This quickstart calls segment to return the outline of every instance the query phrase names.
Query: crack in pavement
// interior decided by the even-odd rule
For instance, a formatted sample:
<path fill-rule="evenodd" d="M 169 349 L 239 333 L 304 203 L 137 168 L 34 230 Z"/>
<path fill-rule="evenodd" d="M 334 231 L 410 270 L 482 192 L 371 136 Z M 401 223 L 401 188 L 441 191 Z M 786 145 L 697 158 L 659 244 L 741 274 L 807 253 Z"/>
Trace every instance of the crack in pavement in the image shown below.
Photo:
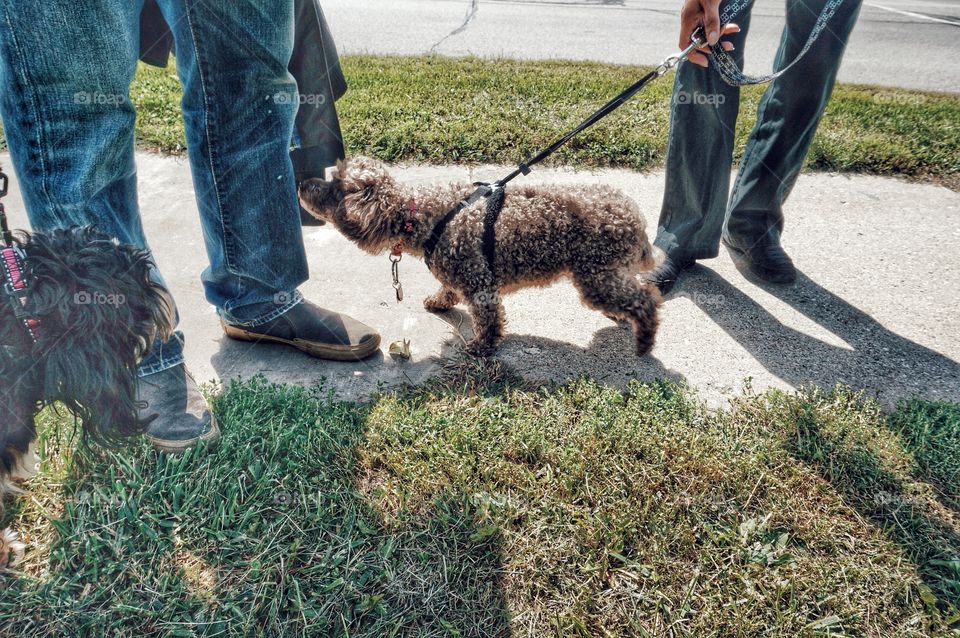
<path fill-rule="evenodd" d="M 430 49 L 430 53 L 435 53 L 437 48 L 450 38 L 463 32 L 467 29 L 477 14 L 479 9 L 479 0 L 470 0 L 470 6 L 468 7 L 466 15 L 462 24 L 434 44 Z"/>

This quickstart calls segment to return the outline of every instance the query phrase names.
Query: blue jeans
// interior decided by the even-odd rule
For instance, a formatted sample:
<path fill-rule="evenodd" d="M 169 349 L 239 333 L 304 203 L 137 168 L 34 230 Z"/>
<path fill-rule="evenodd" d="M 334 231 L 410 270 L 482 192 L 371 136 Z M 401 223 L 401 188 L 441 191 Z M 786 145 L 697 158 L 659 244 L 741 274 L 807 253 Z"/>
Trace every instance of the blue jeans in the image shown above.
<path fill-rule="evenodd" d="M 296 95 L 296 84 L 287 69 L 293 47 L 293 0 L 208 2 L 196 0 L 160 0 L 161 9 L 175 36 L 178 75 L 184 90 L 182 105 L 190 161 L 209 265 L 201 275 L 207 299 L 230 324 L 253 325 L 278 317 L 301 300 L 296 288 L 308 278 L 294 179 L 289 150 L 298 100 L 274 100 L 276 94 Z M 137 66 L 141 0 L 44 0 L 36 2 L 0 0 L 0 111 L 32 227 L 38 230 L 88 223 L 128 244 L 148 248 L 139 214 L 134 156 L 134 111 L 128 91 Z M 181 334 L 165 343 L 158 343 L 139 367 L 143 376 L 183 362 Z"/>
<path fill-rule="evenodd" d="M 768 86 L 759 103 L 756 123 L 749 137 L 732 192 L 729 183 L 740 95 L 739 88 L 726 85 L 715 72 L 684 61 L 677 70 L 672 100 L 665 191 L 655 244 L 679 261 L 717 257 L 721 232 L 750 245 L 771 226 L 783 232 L 783 206 L 796 180 L 831 92 L 847 41 L 859 13 L 860 0 L 846 0 L 837 11 L 818 40 L 796 66 Z M 774 66 L 778 70 L 794 59 L 805 43 L 826 0 L 788 0 L 785 25 Z M 749 14 L 737 19 L 741 32 L 727 37 L 735 46 L 734 57 L 742 67 Z"/>

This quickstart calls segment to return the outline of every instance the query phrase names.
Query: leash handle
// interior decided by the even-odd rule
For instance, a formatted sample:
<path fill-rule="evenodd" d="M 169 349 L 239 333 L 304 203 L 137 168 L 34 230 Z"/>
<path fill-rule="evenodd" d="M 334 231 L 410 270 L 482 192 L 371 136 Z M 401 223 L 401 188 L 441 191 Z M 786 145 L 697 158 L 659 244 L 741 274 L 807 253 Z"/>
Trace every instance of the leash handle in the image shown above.
<path fill-rule="evenodd" d="M 800 62 L 815 44 L 831 19 L 846 0 L 827 0 L 817 18 L 803 47 L 794 59 L 773 73 L 755 77 L 744 74 L 731 55 L 724 50 L 719 44 L 711 47 L 712 66 L 724 82 L 731 86 L 742 86 L 768 83 L 780 77 Z M 721 24 L 728 24 L 735 16 L 752 6 L 754 0 L 737 0 L 726 7 L 721 17 Z"/>

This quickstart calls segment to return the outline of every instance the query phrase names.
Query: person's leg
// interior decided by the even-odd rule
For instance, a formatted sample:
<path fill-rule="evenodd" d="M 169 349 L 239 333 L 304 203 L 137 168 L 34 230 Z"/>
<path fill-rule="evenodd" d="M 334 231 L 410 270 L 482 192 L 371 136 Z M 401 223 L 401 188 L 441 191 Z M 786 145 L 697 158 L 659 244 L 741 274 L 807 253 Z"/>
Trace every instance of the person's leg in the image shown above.
<path fill-rule="evenodd" d="M 80 3 L 61 0 L 28 3 L 0 0 L 0 106 L 4 128 L 32 228 L 39 231 L 75 225 L 91 225 L 123 242 L 147 249 L 137 202 L 134 157 L 134 110 L 127 91 L 136 69 L 140 2 L 133 0 L 99 0 Z M 182 336 L 178 334 L 165 344 L 158 341 L 141 365 L 141 375 L 175 366 L 182 362 Z"/>
<path fill-rule="evenodd" d="M 729 203 L 724 232 L 725 241 L 747 250 L 772 230 L 777 240 L 783 229 L 782 206 L 796 180 L 824 109 L 829 99 L 847 41 L 859 14 L 860 0 L 845 0 L 813 46 L 793 68 L 770 84 L 759 103 L 757 121 L 749 139 Z M 803 47 L 826 0 L 792 0 L 787 3 L 786 23 L 774 66 L 778 70 L 792 61 Z"/>
<path fill-rule="evenodd" d="M 202 276 L 207 297 L 227 323 L 253 326 L 281 315 L 302 300 L 296 288 L 308 278 L 307 265 L 304 252 L 294 176 L 289 150 L 298 100 L 274 100 L 276 94 L 297 95 L 297 86 L 287 69 L 293 45 L 293 0 L 276 0 L 266 11 L 260 1 L 248 0 L 209 3 L 196 0 L 160 0 L 161 9 L 175 36 L 178 72 L 184 88 L 183 111 L 190 159 L 209 263 Z"/>
<path fill-rule="evenodd" d="M 665 189 L 655 245 L 659 247 L 672 259 L 680 263 L 715 257 L 718 251 L 721 228 L 728 199 L 730 173 L 739 103 L 739 88 L 726 85 L 714 70 L 684 61 L 677 69 L 671 104 L 671 114 L 666 163 Z M 749 19 L 748 13 L 738 20 L 741 32 L 723 37 L 735 46 L 732 56 L 742 66 Z"/>
<path fill-rule="evenodd" d="M 228 337 L 292 345 L 312 355 L 332 359 L 361 359 L 378 351 L 380 340 L 376 331 L 344 315 L 328 311 L 303 300 L 297 288 L 308 276 L 301 230 L 297 190 L 289 149 L 299 99 L 276 99 L 277 95 L 298 96 L 298 88 L 288 69 L 294 42 L 294 0 L 275 0 L 267 11 L 258 0 L 212 3 L 195 0 L 160 0 L 161 9 L 174 32 L 178 69 L 184 89 L 183 108 L 191 164 L 210 265 L 202 274 L 208 300 L 217 307 Z"/>
<path fill-rule="evenodd" d="M 147 248 L 137 204 L 134 159 L 134 111 L 127 92 L 137 64 L 140 4 L 137 0 L 91 0 L 81 3 L 65 0 L 28 3 L 0 0 L 0 81 L 4 90 L 0 102 L 6 134 L 33 229 L 39 231 L 74 225 L 91 225 L 123 242 Z M 177 334 L 164 344 L 156 340 L 152 352 L 141 362 L 138 400 L 143 406 L 140 417 L 149 424 L 147 434 L 158 448 L 178 452 L 200 440 L 213 440 L 218 434 L 217 426 L 198 388 L 183 366 L 182 336 Z"/>

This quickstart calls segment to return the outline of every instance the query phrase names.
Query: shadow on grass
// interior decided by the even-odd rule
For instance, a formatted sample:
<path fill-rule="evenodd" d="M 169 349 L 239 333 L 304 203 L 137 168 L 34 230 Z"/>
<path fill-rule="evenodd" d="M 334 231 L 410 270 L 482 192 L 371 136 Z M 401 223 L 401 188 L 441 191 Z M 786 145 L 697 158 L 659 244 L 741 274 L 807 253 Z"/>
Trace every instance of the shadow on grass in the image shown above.
<path fill-rule="evenodd" d="M 899 434 L 905 445 L 913 454 L 923 475 L 938 489 L 945 504 L 960 513 L 960 404 L 945 402 L 928 402 L 913 399 L 900 403 L 897 410 L 890 418 L 890 428 Z"/>
<path fill-rule="evenodd" d="M 916 468 L 909 457 L 900 454 L 898 437 L 872 437 L 866 433 L 881 431 L 891 422 L 880 413 L 878 406 L 865 405 L 859 396 L 847 390 L 837 389 L 828 393 L 810 388 L 804 396 L 796 397 L 774 392 L 769 394 L 773 414 L 780 413 L 781 422 L 794 422 L 797 426 L 785 446 L 788 452 L 811 466 L 852 507 L 903 549 L 905 555 L 916 565 L 925 587 L 920 586 L 920 595 L 929 610 L 938 614 L 949 624 L 960 624 L 960 514 L 944 504 L 935 486 L 926 482 L 930 475 Z M 865 420 L 871 422 L 866 429 L 854 425 Z M 891 418 L 895 424 L 901 417 L 899 412 Z"/>
<path fill-rule="evenodd" d="M 768 370 L 797 388 L 812 385 L 827 389 L 843 383 L 877 397 L 886 408 L 899 408 L 890 416 L 874 415 L 877 428 L 891 431 L 918 463 L 916 467 L 900 467 L 895 473 L 878 457 L 871 441 L 853 439 L 840 423 L 833 423 L 831 434 L 825 434 L 823 419 L 832 412 L 815 409 L 821 400 L 854 401 L 843 394 L 781 401 L 796 410 L 796 436 L 788 446 L 790 452 L 814 467 L 860 514 L 884 530 L 887 536 L 899 544 L 918 567 L 929 591 L 924 601 L 950 616 L 960 610 L 960 545 L 958 509 L 960 482 L 960 416 L 957 405 L 916 400 L 901 401 L 902 397 L 922 393 L 936 397 L 947 396 L 960 385 L 960 364 L 885 328 L 879 322 L 800 273 L 795 286 L 778 286 L 758 282 L 759 286 L 849 344 L 850 348 L 840 348 L 784 325 L 760 305 L 710 269 L 698 268 L 682 287 L 700 308 Z"/>
<path fill-rule="evenodd" d="M 633 385 L 626 395 L 590 380 L 527 393 L 503 363 L 467 358 L 429 387 L 380 397 L 368 406 L 339 402 L 325 391 L 267 384 L 262 378 L 229 386 L 214 402 L 225 438 L 215 450 L 195 450 L 181 457 L 158 456 L 144 448 L 134 453 L 88 452 L 45 472 L 16 525 L 46 537 L 27 539 L 45 552 L 28 552 L 30 575 L 0 588 L 0 636 L 153 635 L 510 636 L 510 623 L 529 636 L 802 636 L 812 626 L 842 627 L 851 635 L 887 636 L 904 627 L 942 626 L 952 594 L 949 561 L 959 543 L 951 512 L 929 500 L 897 438 L 882 434 L 886 422 L 876 405 L 844 392 L 744 397 L 728 412 L 708 413 L 674 384 Z M 926 617 L 917 592 L 941 616 Z M 917 590 L 916 564 L 926 583 Z M 65 449 L 49 462 L 70 458 Z"/>
<path fill-rule="evenodd" d="M 485 523 L 482 504 L 451 487 L 416 511 L 382 502 L 381 482 L 391 480 L 389 472 L 361 450 L 371 409 L 340 403 L 324 393 L 254 381 L 230 386 L 214 401 L 224 437 L 214 450 L 196 449 L 180 457 L 159 456 L 143 447 L 139 453 L 78 452 L 57 495 L 66 499 L 62 512 L 49 512 L 54 535 L 44 579 L 10 579 L 0 590 L 0 635 L 35 636 L 62 635 L 167 635 L 480 636 L 508 636 L 507 612 L 500 585 L 502 563 L 497 528 Z"/>

